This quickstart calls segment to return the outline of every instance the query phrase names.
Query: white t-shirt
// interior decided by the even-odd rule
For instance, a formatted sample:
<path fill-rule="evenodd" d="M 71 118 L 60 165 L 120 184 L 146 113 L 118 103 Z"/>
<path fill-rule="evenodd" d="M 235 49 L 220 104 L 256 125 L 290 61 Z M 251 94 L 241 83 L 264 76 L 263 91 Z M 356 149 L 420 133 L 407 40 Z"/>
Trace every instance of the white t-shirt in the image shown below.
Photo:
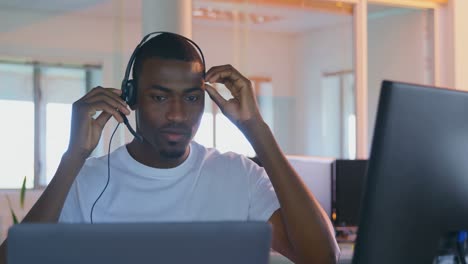
<path fill-rule="evenodd" d="M 166 169 L 160 169 L 149 167 L 140 163 L 131 157 L 124 145 L 110 154 L 110 167 L 111 175 L 109 185 L 95 206 L 93 214 L 93 222 L 157 222 L 198 221 L 238 221 L 255 220 L 266 221 L 280 207 L 272 185 L 264 169 L 245 157 L 231 152 L 222 154 L 214 149 L 208 149 L 192 141 L 190 145 L 190 153 L 187 159 L 180 165 L 174 168 Z M 93 204 L 105 186 L 107 179 L 107 156 L 96 158 L 89 158 L 72 184 L 58 222 L 77 223 L 90 222 L 90 212 Z"/>

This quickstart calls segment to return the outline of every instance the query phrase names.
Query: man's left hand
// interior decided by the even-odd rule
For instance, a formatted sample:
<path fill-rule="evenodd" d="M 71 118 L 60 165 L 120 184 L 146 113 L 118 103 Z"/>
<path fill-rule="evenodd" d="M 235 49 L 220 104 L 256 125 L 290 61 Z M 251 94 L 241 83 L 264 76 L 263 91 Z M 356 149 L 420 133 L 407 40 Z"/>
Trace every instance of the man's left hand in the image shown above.
<path fill-rule="evenodd" d="M 230 65 L 224 65 L 222 66 L 215 66 L 208 70 L 205 80 L 210 83 L 220 83 L 225 85 L 232 94 L 233 98 L 227 100 L 221 96 L 217 90 L 209 84 L 205 84 L 206 89 L 210 97 L 219 107 L 224 115 L 230 119 L 235 125 L 241 129 L 250 123 L 263 122 L 263 120 L 259 111 L 251 81 L 238 72 L 235 68 Z"/>

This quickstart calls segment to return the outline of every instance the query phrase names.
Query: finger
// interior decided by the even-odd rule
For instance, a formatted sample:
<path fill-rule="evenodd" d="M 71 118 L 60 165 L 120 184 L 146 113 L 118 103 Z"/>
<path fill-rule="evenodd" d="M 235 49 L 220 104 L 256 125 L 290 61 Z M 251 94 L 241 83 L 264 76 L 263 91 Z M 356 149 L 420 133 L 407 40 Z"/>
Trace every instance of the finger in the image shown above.
<path fill-rule="evenodd" d="M 91 100 L 86 102 L 86 104 L 93 106 L 96 105 L 100 105 L 101 103 L 105 103 L 114 110 L 120 113 L 127 115 L 128 115 L 132 112 L 129 109 L 120 105 L 119 104 L 112 101 L 107 98 L 94 98 Z"/>
<path fill-rule="evenodd" d="M 110 87 L 106 87 L 98 86 L 104 89 L 105 91 L 109 91 L 118 95 L 121 95 L 122 94 L 122 90 L 120 89 L 118 89 Z"/>
<path fill-rule="evenodd" d="M 127 104 L 121 97 L 122 91 L 118 89 L 112 88 L 103 88 L 102 93 L 113 98 L 123 105 L 126 106 L 127 106 Z"/>
<path fill-rule="evenodd" d="M 248 80 L 243 78 L 242 76 L 233 74 L 233 72 L 229 70 L 224 70 L 213 74 L 209 82 L 214 83 L 220 83 L 225 85 L 226 87 L 234 97 L 239 97 L 241 94 L 241 90 L 249 85 Z"/>
<path fill-rule="evenodd" d="M 222 73 L 220 77 L 223 78 L 228 78 L 233 80 L 242 79 L 247 79 L 236 69 L 231 65 L 225 65 L 221 66 L 217 66 L 212 68 L 208 71 L 206 76 L 206 80 L 209 81 L 212 79 L 216 79 L 216 76 L 219 76 L 221 72 Z"/>
<path fill-rule="evenodd" d="M 206 81 L 213 83 L 219 81 L 220 73 L 224 73 L 222 78 L 226 78 L 231 76 L 233 67 L 221 66 L 217 66 L 219 67 L 214 67 L 211 69 L 209 71 L 206 75 L 205 78 Z"/>
<path fill-rule="evenodd" d="M 120 96 L 122 94 L 122 90 L 120 89 L 110 88 L 106 88 L 108 89 L 112 92 Z"/>
<path fill-rule="evenodd" d="M 121 89 L 109 88 L 103 88 L 107 91 L 110 92 L 111 95 L 115 95 L 125 103 L 126 102 L 122 99 L 121 95 L 122 97 L 122 91 Z"/>
<path fill-rule="evenodd" d="M 84 99 L 85 99 L 89 97 L 94 95 L 103 89 L 103 87 L 99 86 L 97 86 L 93 88 L 81 98 Z"/>
<path fill-rule="evenodd" d="M 208 81 L 208 78 L 212 76 L 211 75 L 214 73 L 212 72 L 216 72 L 223 68 L 223 66 L 213 66 L 215 67 L 211 67 L 206 73 L 205 76 L 205 80 Z"/>
<path fill-rule="evenodd" d="M 84 101 L 89 104 L 95 103 L 96 102 L 105 101 L 115 109 L 117 109 L 121 112 L 125 114 L 130 114 L 130 110 L 128 109 L 126 104 L 123 100 L 119 98 L 115 98 L 106 94 L 99 94 L 89 98 Z"/>
<path fill-rule="evenodd" d="M 228 79 L 223 79 L 222 83 L 223 83 L 226 88 L 231 92 L 231 94 L 235 97 L 239 96 L 240 92 L 240 91 L 239 87 L 236 87 L 234 82 L 232 80 Z"/>
<path fill-rule="evenodd" d="M 211 85 L 205 84 L 205 88 L 209 95 L 212 100 L 222 109 L 227 102 L 227 100 L 221 96 L 217 90 L 213 87 Z"/>
<path fill-rule="evenodd" d="M 239 86 L 239 88 L 247 85 L 249 81 L 243 76 L 234 69 L 233 68 L 230 68 L 226 69 L 221 69 L 217 71 L 212 72 L 209 77 L 205 80 L 211 83 L 220 83 L 224 84 L 229 88 L 230 88 L 234 86 Z"/>
<path fill-rule="evenodd" d="M 223 65 L 211 67 L 207 72 L 205 78 L 207 79 L 211 77 L 211 75 L 212 75 L 217 72 L 224 71 L 230 69 L 235 69 L 235 68 L 228 64 L 229 65 Z"/>
<path fill-rule="evenodd" d="M 103 128 L 104 128 L 105 125 L 109 120 L 112 116 L 113 115 L 103 111 L 95 120 L 100 127 Z"/>
<path fill-rule="evenodd" d="M 96 94 L 104 92 L 110 92 L 110 93 L 118 95 L 119 98 L 122 92 L 120 89 L 110 88 L 105 88 L 101 86 L 97 86 L 92 89 L 86 94 L 81 98 L 83 99 L 88 98 Z"/>
<path fill-rule="evenodd" d="M 113 108 L 118 110 L 123 113 L 127 115 L 130 114 L 130 111 L 126 105 L 122 105 L 122 104 L 118 99 L 112 98 L 106 95 L 102 94 L 95 96 L 90 98 L 85 101 L 85 103 L 90 104 L 103 101 L 107 103 L 113 107 Z"/>
<path fill-rule="evenodd" d="M 112 115 L 117 121 L 121 123 L 124 121 L 119 111 L 118 111 L 111 105 L 104 101 L 99 101 L 101 102 L 98 102 L 90 104 L 89 113 L 89 114 L 94 115 L 96 111 L 103 111 L 107 113 Z"/>

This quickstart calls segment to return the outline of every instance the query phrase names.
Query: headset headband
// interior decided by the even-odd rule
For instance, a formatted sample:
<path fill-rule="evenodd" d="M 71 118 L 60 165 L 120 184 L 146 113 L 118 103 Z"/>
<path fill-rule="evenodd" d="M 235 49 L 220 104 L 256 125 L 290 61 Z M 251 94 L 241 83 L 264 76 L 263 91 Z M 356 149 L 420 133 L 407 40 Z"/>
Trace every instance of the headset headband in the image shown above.
<path fill-rule="evenodd" d="M 124 83 L 129 80 L 130 73 L 136 56 L 137 51 L 142 47 L 150 37 L 154 35 L 167 34 L 174 35 L 180 37 L 184 39 L 190 43 L 198 50 L 199 54 L 201 57 L 204 69 L 203 70 L 205 75 L 206 66 L 205 65 L 205 61 L 203 53 L 198 45 L 192 40 L 184 36 L 175 33 L 163 31 L 155 31 L 157 32 L 152 32 L 143 37 L 143 38 L 139 44 L 137 45 L 132 54 L 127 65 L 123 82 Z"/>

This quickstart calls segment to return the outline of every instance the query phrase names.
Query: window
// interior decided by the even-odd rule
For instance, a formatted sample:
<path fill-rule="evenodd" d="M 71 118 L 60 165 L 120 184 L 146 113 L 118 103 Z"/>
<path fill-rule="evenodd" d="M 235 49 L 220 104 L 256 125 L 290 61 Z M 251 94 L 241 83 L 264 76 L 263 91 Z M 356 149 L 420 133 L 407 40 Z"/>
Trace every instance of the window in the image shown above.
<path fill-rule="evenodd" d="M 248 156 L 255 156 L 255 152 L 248 141 L 238 128 L 228 119 L 223 115 L 213 101 L 207 96 L 205 96 L 205 111 L 202 118 L 199 129 L 194 138 L 195 141 L 207 147 L 214 147 L 223 153 L 226 152 L 231 151 Z"/>
<path fill-rule="evenodd" d="M 34 172 L 34 124 L 33 81 L 33 68 L 25 65 L 9 64 L 0 64 L 0 103 L 0 110 L 2 114 L 3 124 L 0 130 L 0 163 L 2 167 L 2 174 L 0 177 L 0 186 L 3 188 L 18 188 L 21 184 L 24 176 L 28 177 L 27 187 L 33 187 L 32 180 Z M 23 140 L 16 140 L 19 138 Z"/>
<path fill-rule="evenodd" d="M 63 66 L 35 63 L 0 62 L 0 77 L 2 81 L 0 85 L 0 110 L 4 115 L 5 128 L 0 131 L 0 164 L 2 164 L 2 174 L 0 178 L 0 188 L 20 188 L 23 177 L 27 177 L 27 188 L 46 186 L 53 177 L 61 158 L 68 144 L 71 120 L 71 104 L 86 93 L 86 87 L 91 87 L 101 82 L 101 71 L 99 67 L 84 66 L 80 67 L 74 66 Z"/>
<path fill-rule="evenodd" d="M 221 112 L 215 103 L 207 96 L 205 98 L 205 111 L 203 115 L 199 129 L 194 139 L 197 142 L 207 147 L 214 147 L 222 152 L 226 152 L 231 151 L 251 157 L 255 156 L 255 152 L 251 145 L 240 130 L 227 118 Z M 257 94 L 257 100 L 262 115 L 265 121 L 270 127 L 272 130 L 273 122 L 273 98 L 271 80 L 272 79 L 266 78 L 250 77 Z M 228 99 L 232 97 L 228 89 L 222 85 L 217 84 L 217 89 L 224 98 Z"/>
<path fill-rule="evenodd" d="M 324 156 L 335 157 L 345 159 L 355 159 L 356 155 L 356 122 L 355 107 L 354 84 L 354 76 L 352 71 L 341 71 L 332 73 L 325 73 L 322 79 L 322 101 L 322 125 L 322 136 L 321 141 L 324 143 L 322 147 Z"/>

